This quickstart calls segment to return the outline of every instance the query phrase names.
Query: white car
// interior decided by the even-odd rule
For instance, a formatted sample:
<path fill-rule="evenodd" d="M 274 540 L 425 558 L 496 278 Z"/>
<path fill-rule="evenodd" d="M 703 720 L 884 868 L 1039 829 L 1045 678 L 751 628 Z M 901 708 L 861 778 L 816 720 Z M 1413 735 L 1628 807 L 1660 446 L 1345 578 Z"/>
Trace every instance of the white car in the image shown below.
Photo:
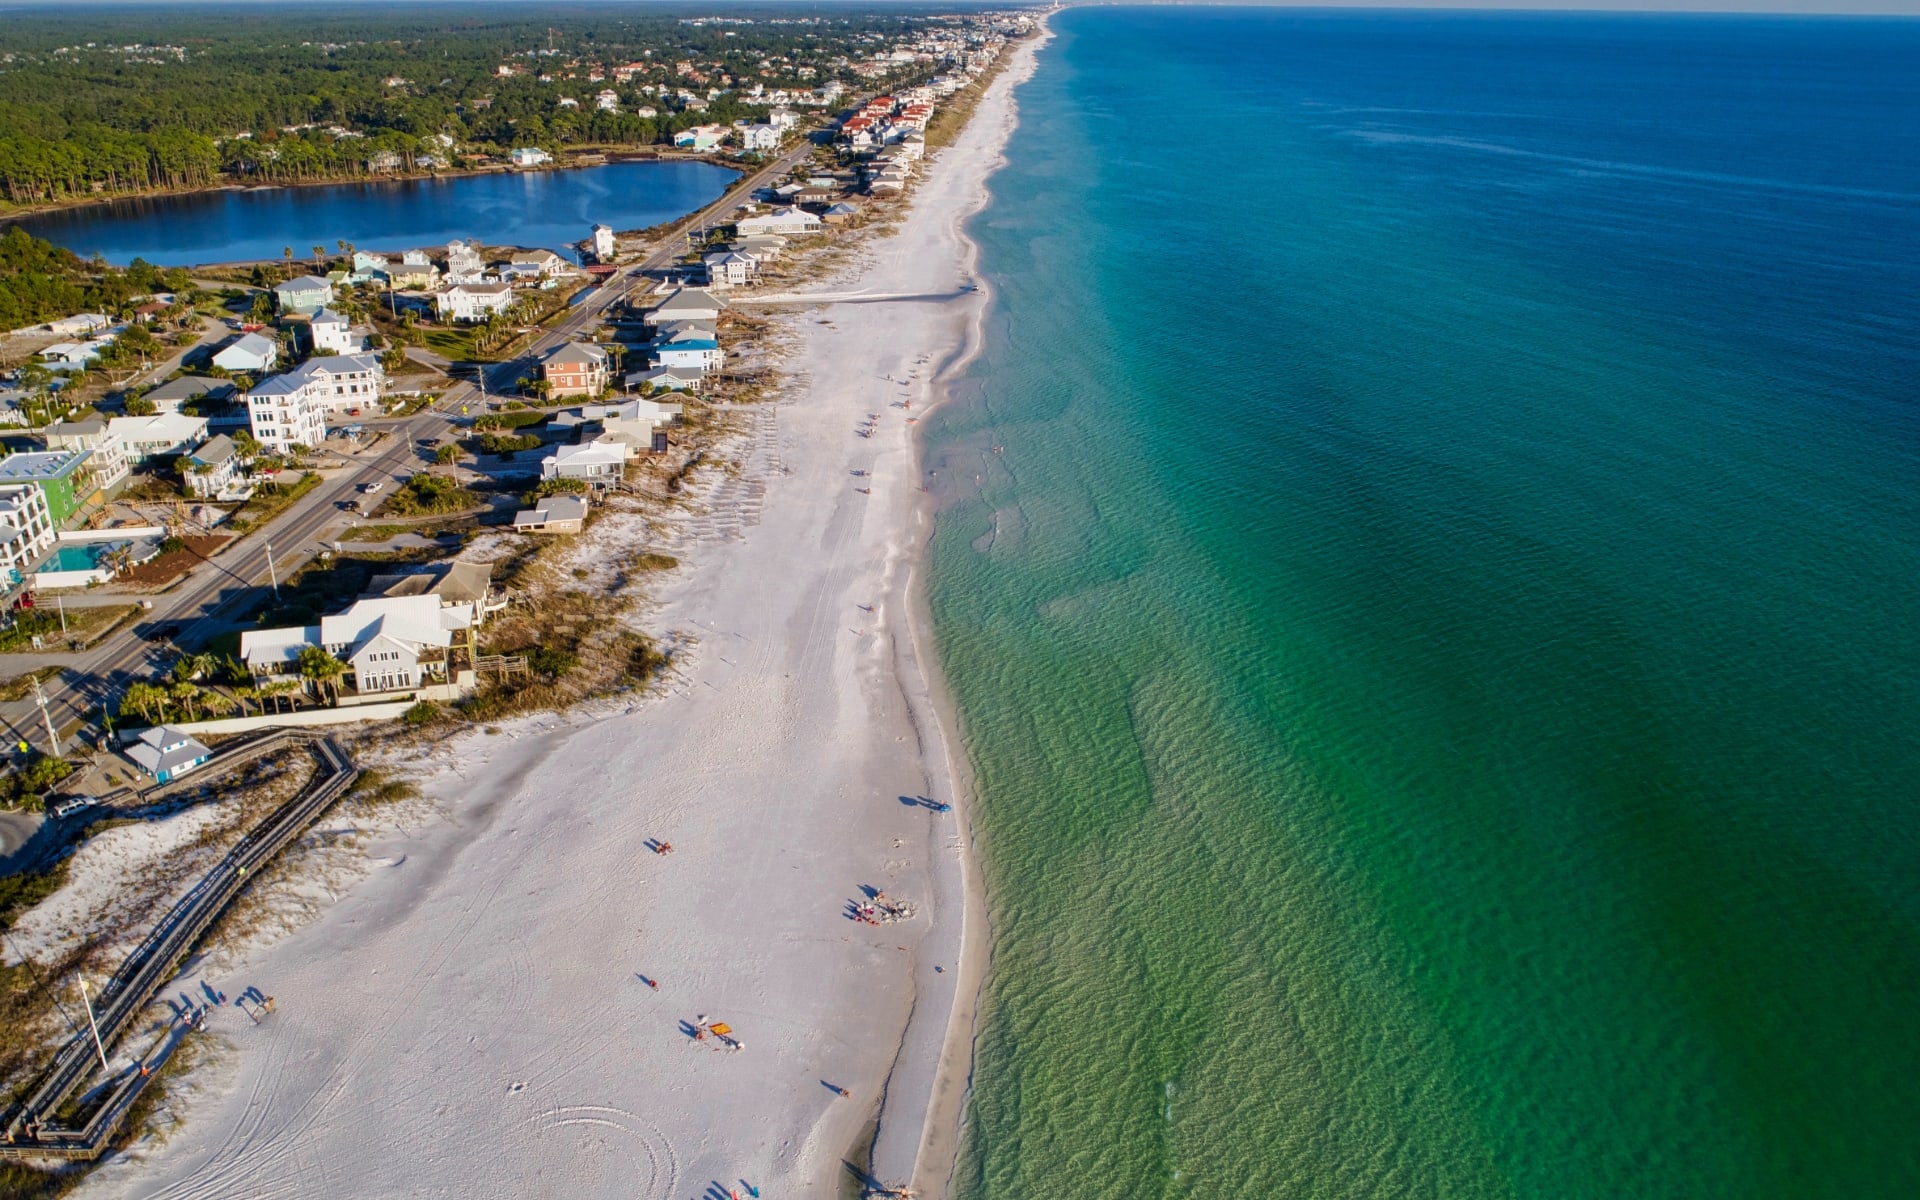
<path fill-rule="evenodd" d="M 385 485 L 385 481 L 375 481 L 362 485 L 361 490 L 362 494 L 371 495 L 376 494 L 382 490 Z"/>

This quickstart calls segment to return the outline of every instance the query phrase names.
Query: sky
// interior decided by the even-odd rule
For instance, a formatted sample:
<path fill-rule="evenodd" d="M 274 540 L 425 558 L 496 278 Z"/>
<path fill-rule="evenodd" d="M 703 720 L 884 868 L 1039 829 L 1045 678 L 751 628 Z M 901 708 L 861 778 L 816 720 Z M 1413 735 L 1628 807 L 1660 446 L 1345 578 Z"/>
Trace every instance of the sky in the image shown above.
<path fill-rule="evenodd" d="M 1670 12 L 1785 13 L 1832 15 L 1877 15 L 1920 16 L 1920 0 L 1465 0 L 1231 0 L 1066 0 L 1070 3 L 1172 3 L 1265 5 L 1274 7 L 1559 10 Z M 687 9 L 710 7 L 716 11 L 741 7 L 740 0 L 652 0 L 666 8 Z M 821 6 L 886 7 L 889 0 L 827 0 Z M 121 4 L 128 3 L 178 3 L 182 0 L 63 0 L 67 3 Z M 12 7 L 42 7 L 44 0 L 29 0 L 20 6 L 0 0 L 0 12 Z M 263 6 L 300 0 L 238 0 Z M 538 9 L 539 1 L 516 0 L 517 7 Z M 646 3 L 650 0 L 584 0 L 588 3 L 605 2 Z M 1003 0 L 1013 7 L 1045 0 Z M 777 0 L 804 7 L 808 0 Z M 469 3 L 501 3 L 505 0 L 465 0 Z M 921 7 L 929 0 L 912 0 Z M 352 4 L 369 0 L 345 0 Z"/>
<path fill-rule="evenodd" d="M 1920 15 L 1920 0 L 1479 0 L 1467 3 L 1456 0 L 1298 0 L 1206 0 L 1210 2 L 1264 3 L 1282 7 L 1350 7 L 1470 9 L 1582 10 L 1765 13 L 1892 15 Z"/>

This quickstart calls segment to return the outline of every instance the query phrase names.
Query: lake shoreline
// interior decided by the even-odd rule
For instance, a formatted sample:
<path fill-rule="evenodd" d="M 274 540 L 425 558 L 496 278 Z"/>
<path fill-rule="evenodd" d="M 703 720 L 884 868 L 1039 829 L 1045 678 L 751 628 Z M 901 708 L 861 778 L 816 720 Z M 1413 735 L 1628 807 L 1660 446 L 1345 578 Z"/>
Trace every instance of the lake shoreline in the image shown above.
<path fill-rule="evenodd" d="M 106 195 L 93 195 L 24 206 L 0 205 L 0 225 L 23 222 L 34 218 L 109 206 L 116 203 L 175 199 L 210 195 L 334 187 L 405 184 L 504 175 L 523 175 L 562 171 L 581 171 L 622 164 L 698 162 L 744 174 L 753 168 L 705 154 L 628 154 L 605 154 L 601 162 L 557 162 L 534 168 L 518 168 L 506 165 L 407 172 L 386 172 L 381 174 L 254 183 L 229 181 L 207 186 L 150 189 Z"/>

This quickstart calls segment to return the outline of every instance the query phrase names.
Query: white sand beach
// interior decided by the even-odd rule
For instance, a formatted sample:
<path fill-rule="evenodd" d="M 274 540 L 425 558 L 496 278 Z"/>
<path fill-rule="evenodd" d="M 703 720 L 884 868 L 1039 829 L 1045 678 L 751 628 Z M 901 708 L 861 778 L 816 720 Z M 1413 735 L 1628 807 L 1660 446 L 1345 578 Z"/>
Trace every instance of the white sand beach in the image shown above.
<path fill-rule="evenodd" d="M 81 1195 L 206 1200 L 314 1197 L 702 1197 L 755 1185 L 765 1197 L 837 1197 L 879 1120 L 874 1174 L 940 1196 L 950 1173 L 970 1056 L 972 1006 L 986 944 L 949 724 L 933 703 L 928 637 L 914 600 L 928 521 L 912 427 L 968 352 L 986 298 L 972 284 L 972 247 L 962 234 L 1014 122 L 1012 88 L 1031 71 L 1032 41 L 994 83 L 958 143 L 937 156 L 899 233 L 860 250 L 871 264 L 819 306 L 781 306 L 796 341 L 788 400 L 756 409 L 746 474 L 726 483 L 643 626 L 693 638 L 663 696 L 469 733 L 435 749 L 423 787 L 443 816 L 367 848 L 374 867 L 316 922 L 250 955 L 212 983 L 232 994 L 252 985 L 276 996 L 277 1013 L 257 1026 L 229 1008 L 213 1013 L 212 1030 L 229 1047 L 187 1078 L 184 1120 L 162 1144 L 145 1143 L 93 1174 Z M 918 906 L 912 920 L 871 927 L 847 915 L 865 886 Z M 726 1021 L 746 1047 L 734 1053 L 688 1035 L 698 1020 Z"/>

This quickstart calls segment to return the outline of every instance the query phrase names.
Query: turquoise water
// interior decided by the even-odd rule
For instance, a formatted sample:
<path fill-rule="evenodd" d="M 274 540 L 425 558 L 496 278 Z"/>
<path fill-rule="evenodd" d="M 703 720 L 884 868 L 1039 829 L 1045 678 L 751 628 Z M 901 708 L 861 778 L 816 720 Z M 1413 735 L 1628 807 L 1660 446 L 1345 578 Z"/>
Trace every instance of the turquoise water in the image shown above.
<path fill-rule="evenodd" d="M 45 569 L 60 571 L 90 571 L 102 565 L 104 555 L 115 543 L 62 544 L 55 548 L 52 558 Z"/>
<path fill-rule="evenodd" d="M 994 946 L 961 1187 L 965 1197 L 1864 1197 L 1920 1195 L 1920 621 L 1920 253 L 1920 23 L 1084 9 L 1061 13 L 976 235 L 997 294 L 986 349 L 961 400 L 928 420 L 929 460 L 942 500 L 931 574 L 935 627 L 976 770 Z"/>

